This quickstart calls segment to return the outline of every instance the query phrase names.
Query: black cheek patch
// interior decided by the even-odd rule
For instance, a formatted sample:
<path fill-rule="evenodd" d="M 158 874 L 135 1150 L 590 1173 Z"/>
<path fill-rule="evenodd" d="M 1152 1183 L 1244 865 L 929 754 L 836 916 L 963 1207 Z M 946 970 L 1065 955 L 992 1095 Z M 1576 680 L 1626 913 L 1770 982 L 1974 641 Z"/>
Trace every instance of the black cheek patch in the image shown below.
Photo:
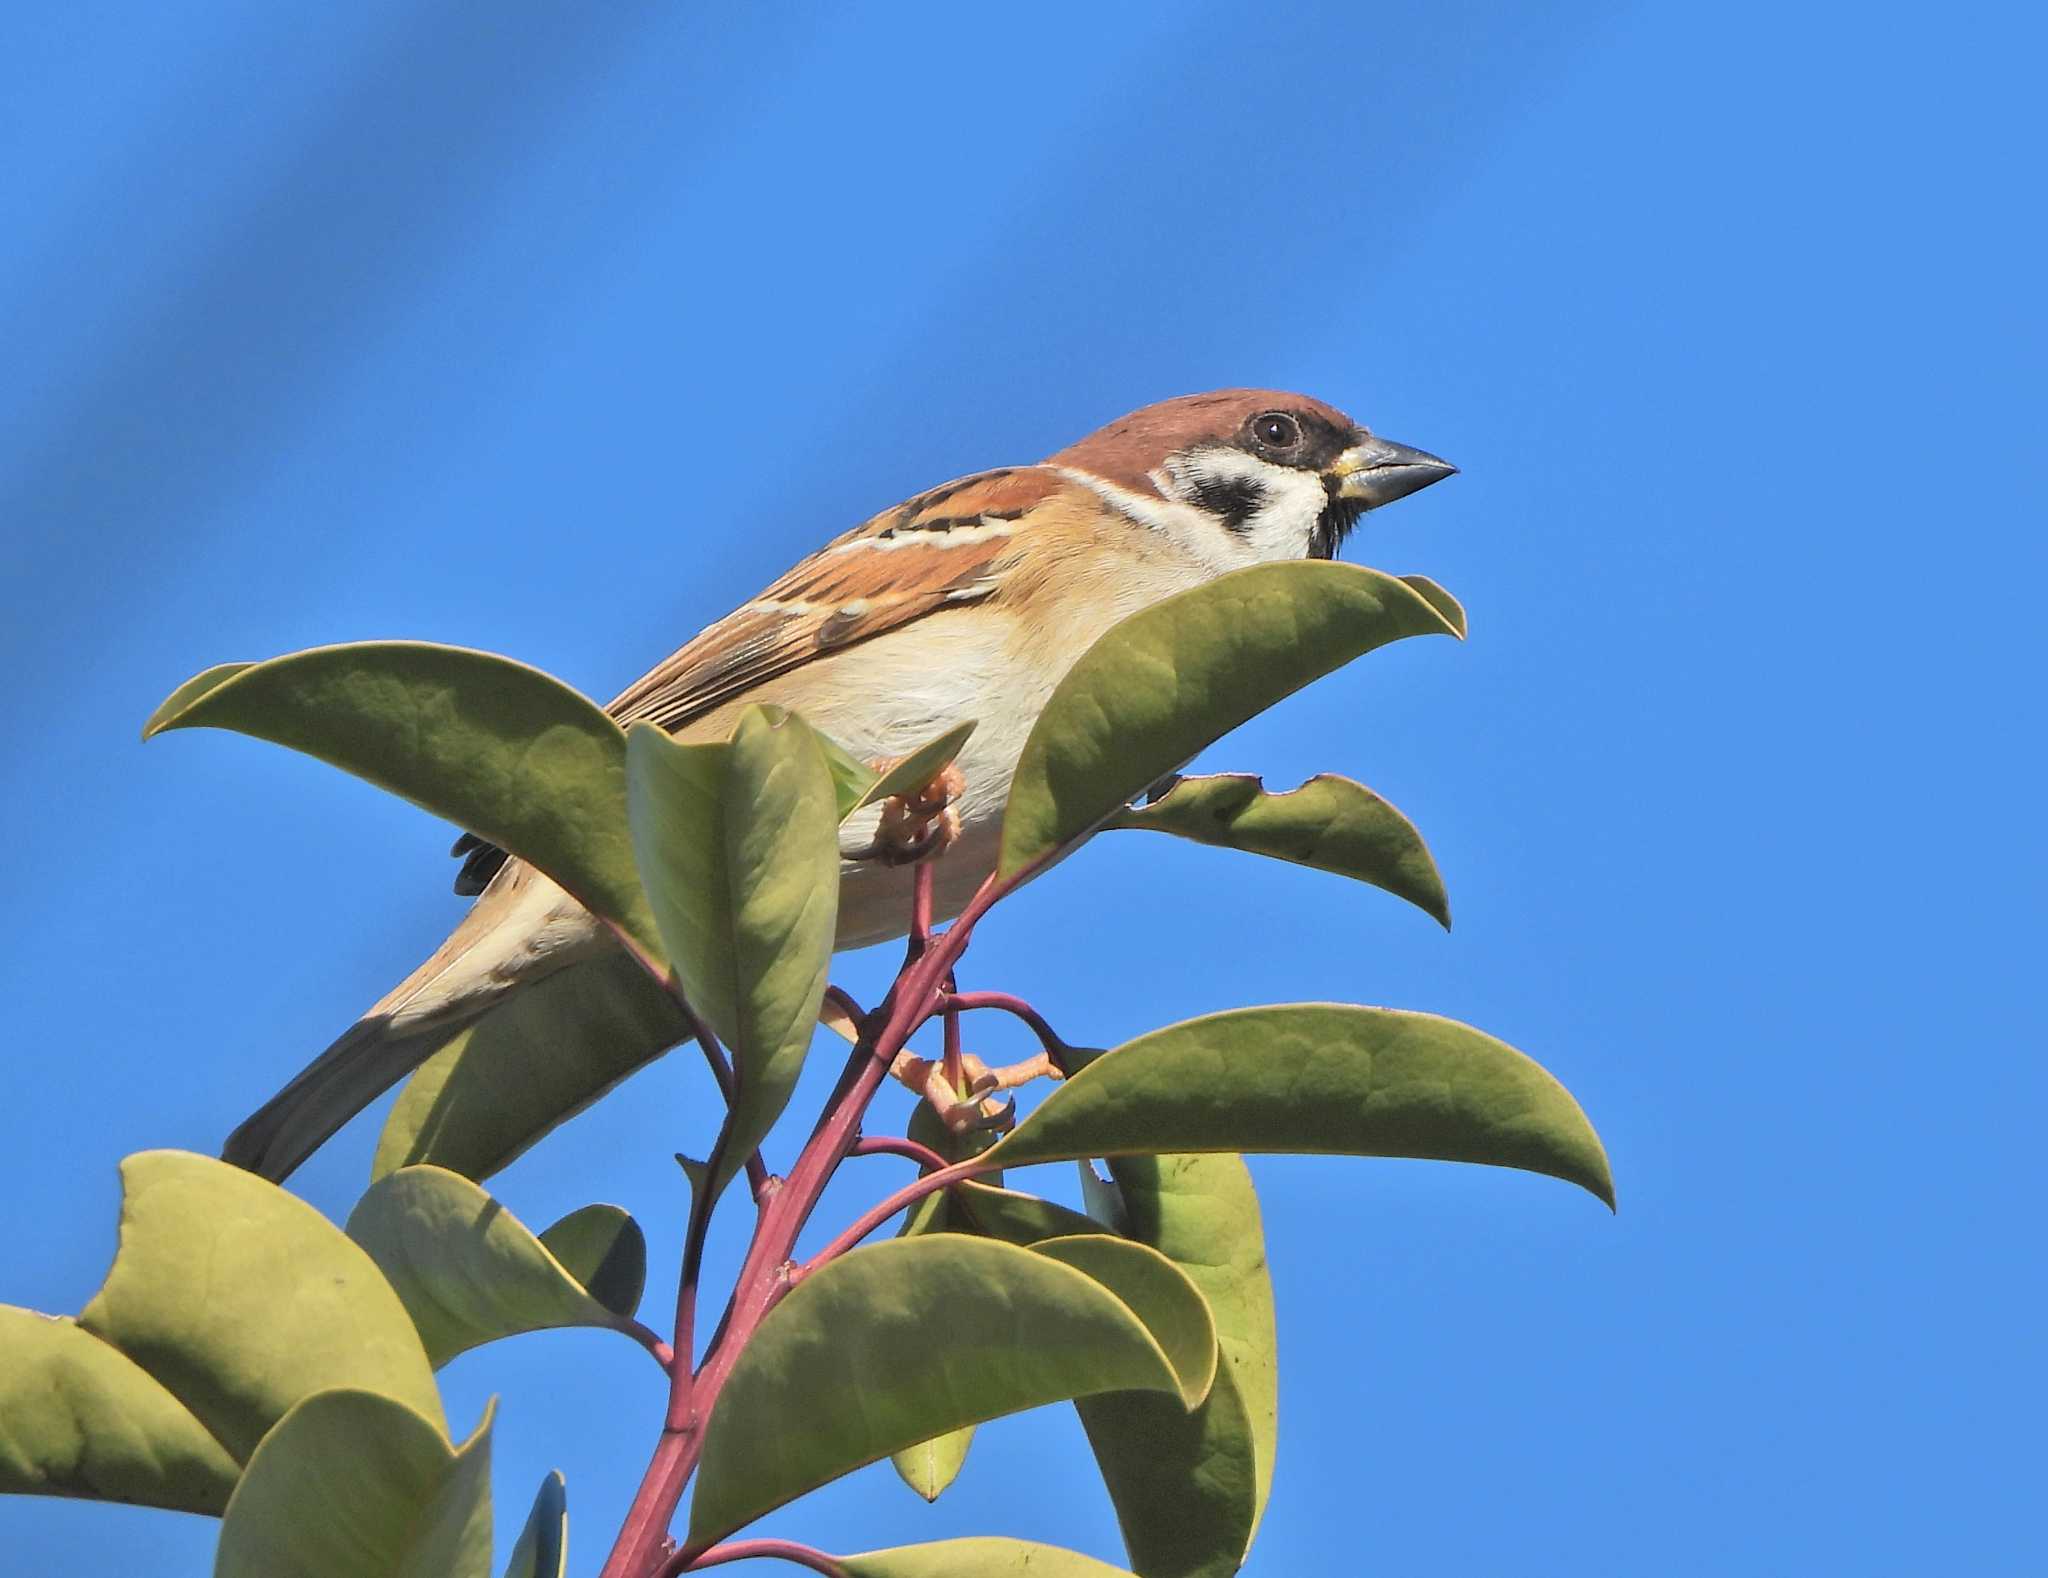
<path fill-rule="evenodd" d="M 1242 533 L 1251 518 L 1267 501 L 1266 490 L 1258 480 L 1242 477 L 1202 477 L 1195 482 L 1189 495 L 1189 501 L 1206 512 L 1218 517 L 1227 529 Z"/>

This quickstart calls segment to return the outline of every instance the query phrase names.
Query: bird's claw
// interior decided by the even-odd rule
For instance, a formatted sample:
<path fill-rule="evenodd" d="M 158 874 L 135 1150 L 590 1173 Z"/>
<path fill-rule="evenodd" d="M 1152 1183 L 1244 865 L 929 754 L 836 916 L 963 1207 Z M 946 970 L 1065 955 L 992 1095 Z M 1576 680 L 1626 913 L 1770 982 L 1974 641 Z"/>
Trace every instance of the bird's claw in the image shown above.
<path fill-rule="evenodd" d="M 958 766 L 950 764 L 912 795 L 891 796 L 881 801 L 880 816 L 873 840 L 852 858 L 875 861 L 890 867 L 908 866 L 945 851 L 961 834 L 961 820 L 956 803 L 966 784 Z"/>

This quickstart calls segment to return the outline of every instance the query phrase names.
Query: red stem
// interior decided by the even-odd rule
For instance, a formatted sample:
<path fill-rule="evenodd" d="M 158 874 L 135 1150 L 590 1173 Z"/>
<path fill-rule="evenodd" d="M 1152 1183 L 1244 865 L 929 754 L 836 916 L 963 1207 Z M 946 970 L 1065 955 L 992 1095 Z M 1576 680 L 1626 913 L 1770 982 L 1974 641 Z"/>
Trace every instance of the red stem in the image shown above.
<path fill-rule="evenodd" d="M 637 939 L 620 924 L 598 914 L 600 924 L 637 965 L 667 992 L 683 1013 L 694 1038 L 700 1046 L 728 1109 L 733 1101 L 734 1076 L 714 1033 L 688 1000 L 673 969 L 640 945 Z M 747 1160 L 746 1167 L 752 1195 L 759 1201 L 769 1177 L 758 1148 Z"/>
<path fill-rule="evenodd" d="M 648 1351 L 663 1369 L 672 1373 L 674 1362 L 674 1351 L 669 1343 L 665 1342 L 650 1328 L 638 1320 L 629 1320 L 622 1328 L 626 1334 Z"/>
<path fill-rule="evenodd" d="M 825 992 L 826 999 L 834 1003 L 851 1022 L 858 1026 L 866 1019 L 866 1013 L 852 997 L 849 993 L 834 985 L 827 985 Z"/>
<path fill-rule="evenodd" d="M 734 1099 L 735 1078 L 728 1062 L 715 1036 L 676 989 L 673 994 L 691 1020 L 695 1037 L 703 1051 L 729 1109 Z M 751 1195 L 759 1205 L 768 1186 L 769 1175 L 761 1152 L 756 1148 L 749 1156 L 745 1164 Z"/>
<path fill-rule="evenodd" d="M 936 1151 L 906 1137 L 888 1136 L 865 1136 L 855 1141 L 849 1152 L 851 1156 L 884 1154 L 899 1156 L 916 1161 L 922 1170 L 929 1171 L 941 1169 L 947 1165 L 946 1159 Z"/>
<path fill-rule="evenodd" d="M 809 1275 L 853 1247 L 863 1238 L 895 1214 L 935 1191 L 1001 1168 L 1002 1161 L 988 1162 L 985 1153 L 925 1174 L 867 1210 L 830 1243 L 796 1271 L 791 1283 Z"/>
<path fill-rule="evenodd" d="M 978 991 L 965 993 L 949 993 L 945 1001 L 946 1009 L 959 1011 L 994 1010 L 1007 1013 L 1021 1020 L 1034 1032 L 1042 1047 L 1063 1072 L 1068 1072 L 1062 1056 L 1069 1046 L 1030 1003 L 1015 995 L 994 991 Z"/>
<path fill-rule="evenodd" d="M 846 1578 L 846 1569 L 825 1552 L 787 1540 L 763 1538 L 728 1543 L 713 1547 L 692 1560 L 680 1553 L 661 1568 L 658 1578 L 678 1578 L 681 1574 L 731 1562 L 757 1558 L 779 1558 L 832 1578 Z"/>
<path fill-rule="evenodd" d="M 939 1008 L 948 973 L 966 947 L 976 922 L 1015 882 L 985 881 L 954 923 L 935 939 L 926 931 L 921 949 L 915 934 L 920 916 L 928 923 L 931 888 L 930 866 L 920 865 L 914 886 L 912 951 L 884 1003 L 868 1021 L 883 1020 L 880 1031 L 857 1046 L 828 1107 L 781 1188 L 768 1190 L 724 1320 L 701 1369 L 690 1379 L 679 1301 L 678 1356 L 668 1419 L 601 1578 L 640 1578 L 663 1571 L 667 1530 L 703 1447 L 704 1429 L 722 1385 L 755 1330 L 793 1282 L 790 1252 L 835 1170 L 856 1144 L 860 1121 L 894 1058 L 912 1033 Z M 676 1553 L 677 1573 L 711 1548 L 704 1542 Z M 950 1181 L 945 1168 L 924 1178 Z"/>

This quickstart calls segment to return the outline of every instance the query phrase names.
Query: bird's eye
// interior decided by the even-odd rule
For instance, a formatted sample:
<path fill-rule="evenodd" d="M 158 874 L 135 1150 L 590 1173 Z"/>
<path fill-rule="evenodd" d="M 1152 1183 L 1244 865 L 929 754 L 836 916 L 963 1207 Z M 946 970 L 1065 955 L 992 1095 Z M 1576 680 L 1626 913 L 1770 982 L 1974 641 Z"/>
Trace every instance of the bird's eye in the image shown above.
<path fill-rule="evenodd" d="M 1285 412 L 1268 412 L 1255 417 L 1252 424 L 1253 433 L 1262 444 L 1275 449 L 1291 448 L 1301 441 L 1301 429 L 1296 419 Z"/>

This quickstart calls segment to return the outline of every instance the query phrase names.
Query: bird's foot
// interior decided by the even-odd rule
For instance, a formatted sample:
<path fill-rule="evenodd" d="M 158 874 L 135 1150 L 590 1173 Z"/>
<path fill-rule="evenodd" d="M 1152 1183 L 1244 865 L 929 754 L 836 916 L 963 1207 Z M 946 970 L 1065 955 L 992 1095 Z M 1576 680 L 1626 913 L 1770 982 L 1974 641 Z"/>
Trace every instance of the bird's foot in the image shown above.
<path fill-rule="evenodd" d="M 873 841 L 853 858 L 874 860 L 892 867 L 907 866 L 941 853 L 961 835 L 961 821 L 956 803 L 966 784 L 958 767 L 950 764 L 913 794 L 889 797 L 881 802 L 880 818 Z"/>

